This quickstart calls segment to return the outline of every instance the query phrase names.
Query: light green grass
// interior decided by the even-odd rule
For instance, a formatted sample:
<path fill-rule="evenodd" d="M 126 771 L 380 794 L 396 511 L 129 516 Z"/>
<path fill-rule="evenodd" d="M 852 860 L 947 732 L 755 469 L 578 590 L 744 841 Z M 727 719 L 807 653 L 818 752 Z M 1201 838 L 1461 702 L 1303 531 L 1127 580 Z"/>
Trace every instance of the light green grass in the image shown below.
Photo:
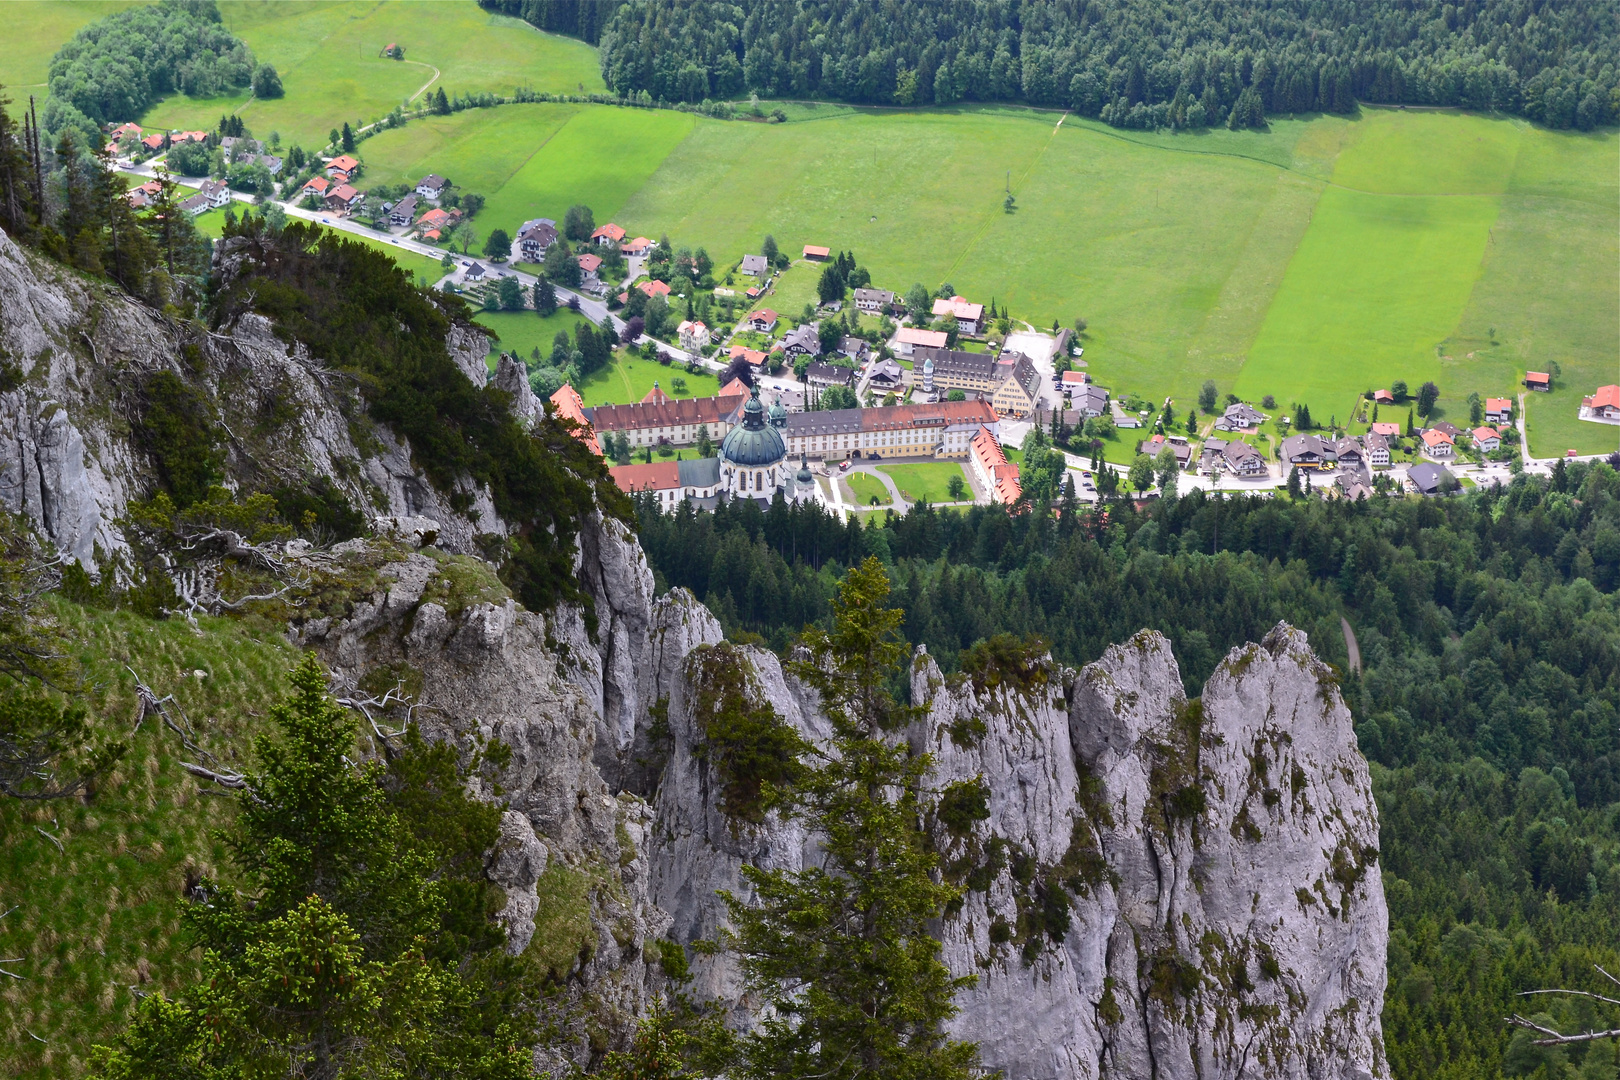
<path fill-rule="evenodd" d="M 46 1041 L 42 1044 L 24 1034 L 0 1048 L 0 1072 L 13 1077 L 82 1076 L 92 1042 L 109 1040 L 133 1001 L 130 987 L 173 992 L 194 973 L 197 960 L 178 931 L 179 900 L 189 872 L 228 870 L 225 851 L 212 832 L 229 820 L 231 800 L 200 795 L 198 782 L 178 766 L 185 754 L 174 736 L 152 717 L 130 736 L 137 711 L 131 667 L 160 695 L 172 693 L 210 748 L 229 764 L 241 764 L 251 735 L 258 730 L 297 654 L 280 634 L 221 620 L 202 618 L 200 636 L 181 620 L 155 622 L 125 613 L 108 613 L 53 603 L 86 670 L 89 714 L 101 730 L 127 738 L 131 750 L 112 773 L 97 783 L 93 797 L 32 805 L 0 799 L 0 910 L 18 906 L 0 925 L 0 955 L 25 959 L 8 967 L 27 977 L 3 990 L 9 1022 Z M 62 839 L 62 852 L 35 829 L 42 828 Z"/>
<path fill-rule="evenodd" d="M 693 130 L 694 117 L 670 111 L 539 103 L 467 111 L 447 117 L 426 120 L 380 134 L 363 145 L 367 183 L 389 183 L 437 171 L 465 189 L 485 194 L 488 203 L 473 223 L 482 236 L 495 227 L 515 231 L 524 219 L 546 216 L 561 222 L 568 207 L 579 201 L 591 206 L 599 224 L 614 219 L 625 202 L 649 180 L 666 156 Z"/>
<path fill-rule="evenodd" d="M 615 354 L 613 362 L 577 387 L 585 406 L 638 403 L 651 390 L 655 380 L 670 397 L 713 397 L 719 393 L 718 377 L 706 371 L 692 374 L 677 365 L 664 366 L 654 361 L 638 358 L 630 359 L 622 351 Z M 685 378 L 687 390 L 684 394 L 677 394 L 672 386 L 675 378 Z"/>
<path fill-rule="evenodd" d="M 881 471 L 889 475 L 905 498 L 913 502 L 924 500 L 931 502 L 943 502 L 952 500 L 948 485 L 952 477 L 962 478 L 964 486 L 963 498 L 971 498 L 971 489 L 961 465 L 955 462 L 919 463 L 882 466 Z"/>
<path fill-rule="evenodd" d="M 51 57 L 83 26 L 107 15 L 138 4 L 140 0 L 11 0 L 0 7 L 6 18 L 5 48 L 0 49 L 0 83 L 13 99 L 20 96 L 25 104 L 29 92 L 43 99 Z"/>
<path fill-rule="evenodd" d="M 444 86 L 447 93 L 485 91 L 508 94 L 521 85 L 555 93 L 603 90 L 595 49 L 579 41 L 543 33 L 517 19 L 489 14 L 473 3 L 430 0 L 317 3 L 289 0 L 229 0 L 219 5 L 226 25 L 253 49 L 258 60 L 276 65 L 287 95 L 280 99 L 200 102 L 178 96 L 156 105 L 142 122 L 177 127 L 213 126 L 226 103 L 235 108 L 259 137 L 278 130 L 286 143 L 298 142 L 311 149 L 324 144 L 330 128 L 367 123 L 416 95 L 431 80 L 430 92 Z M 403 63 L 380 55 L 388 43 L 402 44 L 407 52 Z"/>
<path fill-rule="evenodd" d="M 845 475 L 844 480 L 853 495 L 853 501 L 861 507 L 870 507 L 872 498 L 877 497 L 879 507 L 893 505 L 887 488 L 880 480 L 864 472 L 852 472 Z"/>
<path fill-rule="evenodd" d="M 492 352 L 516 352 L 521 359 L 531 364 L 545 361 L 551 353 L 553 340 L 558 331 L 566 331 L 571 335 L 579 324 L 590 321 L 584 316 L 564 308 L 560 308 L 550 316 L 543 318 L 533 311 L 515 312 L 480 312 L 474 317 L 474 321 L 495 331 L 499 336 L 499 341 L 490 343 Z M 541 361 L 535 361 L 531 354 L 538 347 Z"/>

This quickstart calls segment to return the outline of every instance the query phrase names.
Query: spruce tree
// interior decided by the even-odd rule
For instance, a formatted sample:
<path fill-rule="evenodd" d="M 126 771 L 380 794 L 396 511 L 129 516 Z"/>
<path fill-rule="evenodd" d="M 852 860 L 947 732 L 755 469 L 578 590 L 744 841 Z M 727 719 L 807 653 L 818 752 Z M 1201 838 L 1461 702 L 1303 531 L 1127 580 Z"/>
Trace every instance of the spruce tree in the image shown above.
<path fill-rule="evenodd" d="M 357 747 L 357 718 L 327 697 L 324 672 L 308 655 L 291 674 L 289 695 L 270 715 L 277 734 L 260 736 L 253 746 L 259 769 L 240 778 L 237 819 L 223 834 L 234 865 L 230 884 L 204 879 L 183 906 L 183 926 L 202 953 L 201 974 L 173 1000 L 156 993 L 143 998 L 115 1046 L 96 1048 L 97 1075 L 110 1080 L 155 1076 L 452 1076 L 512 1080 L 532 1076 L 532 1048 L 537 1040 L 535 976 L 504 952 L 505 932 L 489 917 L 499 898 L 484 876 L 484 857 L 499 837 L 500 807 L 469 798 L 455 748 L 427 744 L 410 728 L 389 764 L 365 762 Z"/>
<path fill-rule="evenodd" d="M 806 653 L 791 669 L 818 693 L 833 734 L 784 798 L 787 808 L 822 837 L 822 864 L 798 871 L 743 868 L 758 898 L 751 903 L 724 893 L 733 926 L 727 940 L 739 957 L 749 987 L 769 1008 L 759 1027 L 735 1040 L 730 1075 L 741 1077 L 813 1076 L 833 1080 L 867 1077 L 966 1078 L 976 1073 L 977 1045 L 949 1039 L 942 1027 L 958 1011 L 951 998 L 974 979 L 952 978 L 927 927 L 960 892 L 936 880 L 938 861 L 923 832 L 929 757 L 912 753 L 900 732 L 925 712 L 894 700 L 887 687 L 906 655 L 898 630 L 904 613 L 887 605 L 890 584 L 880 561 L 870 556 L 846 574 L 835 602 L 831 631 L 812 626 L 801 638 Z"/>

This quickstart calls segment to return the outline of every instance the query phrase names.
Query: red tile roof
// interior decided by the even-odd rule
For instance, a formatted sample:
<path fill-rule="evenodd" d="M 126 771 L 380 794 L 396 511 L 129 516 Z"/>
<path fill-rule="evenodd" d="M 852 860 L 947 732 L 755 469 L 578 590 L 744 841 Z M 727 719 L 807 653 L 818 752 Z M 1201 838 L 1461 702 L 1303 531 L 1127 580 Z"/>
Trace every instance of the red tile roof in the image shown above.
<path fill-rule="evenodd" d="M 1485 404 L 1486 411 L 1500 413 L 1509 411 L 1512 406 L 1511 400 L 1507 398 L 1487 398 Z"/>
<path fill-rule="evenodd" d="M 610 474 L 617 485 L 627 493 L 642 491 L 657 491 L 677 489 L 681 486 L 678 463 L 672 460 L 610 467 Z"/>
<path fill-rule="evenodd" d="M 312 178 L 304 185 L 302 190 L 309 191 L 313 190 L 318 194 L 324 194 L 331 186 L 328 180 L 323 177 L 317 176 Z"/>
<path fill-rule="evenodd" d="M 830 248 L 822 246 L 810 245 L 805 245 L 803 249 L 803 255 L 807 258 L 826 258 L 830 256 Z"/>
<path fill-rule="evenodd" d="M 935 348 L 942 348 L 946 346 L 948 336 L 946 332 L 925 330 L 913 327 L 903 327 L 898 330 L 896 340 L 900 343 Z"/>
<path fill-rule="evenodd" d="M 596 228 L 591 236 L 593 240 L 604 238 L 614 242 L 622 240 L 625 235 L 625 230 L 613 223 L 609 223 Z"/>
<path fill-rule="evenodd" d="M 328 172 L 334 170 L 345 172 L 351 172 L 359 166 L 360 162 L 350 155 L 345 154 L 333 159 L 327 165 Z"/>
<path fill-rule="evenodd" d="M 1527 384 L 1535 385 L 1546 384 L 1550 384 L 1550 377 L 1547 373 L 1530 371 L 1526 373 L 1525 380 Z"/>
<path fill-rule="evenodd" d="M 1494 428 L 1482 426 L 1472 430 L 1471 434 L 1476 442 L 1482 442 L 1493 438 L 1497 439 L 1501 438 L 1499 432 Z"/>
<path fill-rule="evenodd" d="M 994 499 L 1009 506 L 1021 497 L 1021 486 L 1018 467 L 1009 463 L 998 440 L 988 427 L 981 426 L 971 441 L 970 451 L 974 459 L 992 480 L 994 489 L 991 494 Z"/>
<path fill-rule="evenodd" d="M 1590 408 L 1620 407 L 1620 385 L 1608 385 L 1598 388 L 1594 394 L 1583 399 L 1583 405 Z"/>
<path fill-rule="evenodd" d="M 666 283 L 656 280 L 650 280 L 641 284 L 636 287 L 650 298 L 657 296 L 667 296 L 671 292 L 670 288 Z"/>
<path fill-rule="evenodd" d="M 571 385 L 565 384 L 549 397 L 557 414 L 580 425 L 582 429 L 578 435 L 592 452 L 601 455 L 601 449 L 593 429 L 585 414 L 581 398 Z"/>
<path fill-rule="evenodd" d="M 606 431 L 623 431 L 712 424 L 728 421 L 746 399 L 742 393 L 715 397 L 645 401 L 636 404 L 595 406 L 591 412 L 595 425 Z"/>
<path fill-rule="evenodd" d="M 1394 422 L 1376 422 L 1371 425 L 1371 432 L 1381 436 L 1394 437 L 1399 437 L 1402 432 L 1401 425 Z"/>
<path fill-rule="evenodd" d="M 581 270 L 586 273 L 593 273 L 599 269 L 602 262 L 601 258 L 592 254 L 584 254 L 577 256 L 577 262 Z"/>

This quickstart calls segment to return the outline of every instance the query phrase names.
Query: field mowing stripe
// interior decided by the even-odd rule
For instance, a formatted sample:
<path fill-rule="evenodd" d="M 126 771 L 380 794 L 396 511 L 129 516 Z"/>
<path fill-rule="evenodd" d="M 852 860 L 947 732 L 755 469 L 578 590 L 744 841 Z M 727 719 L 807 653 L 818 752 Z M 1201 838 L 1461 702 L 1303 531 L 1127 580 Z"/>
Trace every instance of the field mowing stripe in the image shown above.
<path fill-rule="evenodd" d="M 948 269 L 943 280 L 951 281 L 963 260 L 975 248 L 994 220 L 993 212 L 987 212 L 984 217 L 982 223 Z M 1020 179 L 1020 188 L 1025 183 L 1043 158 L 1056 136 L 1058 130 L 1062 125 L 1062 116 L 1059 121 Z"/>

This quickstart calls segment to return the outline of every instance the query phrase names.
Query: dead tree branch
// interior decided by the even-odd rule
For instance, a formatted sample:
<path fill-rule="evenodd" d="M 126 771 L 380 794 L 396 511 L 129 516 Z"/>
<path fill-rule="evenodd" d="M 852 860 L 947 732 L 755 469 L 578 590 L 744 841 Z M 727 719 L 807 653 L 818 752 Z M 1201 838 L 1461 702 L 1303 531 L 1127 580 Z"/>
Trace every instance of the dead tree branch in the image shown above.
<path fill-rule="evenodd" d="M 1532 1040 L 1534 1046 L 1551 1046 L 1575 1044 L 1620 1037 L 1620 1028 L 1603 1030 L 1588 1030 L 1580 1033 L 1566 1034 L 1555 1029 L 1538 1024 L 1517 1013 L 1503 1019 L 1510 1025 L 1534 1032 L 1545 1037 Z M 1610 1005 L 1620 1006 L 1620 1000 L 1588 991 L 1563 988 L 1551 988 L 1521 992 L 1518 996 L 1527 997 L 1554 995 L 1582 998 Z M 1620 985 L 1620 980 L 1594 963 L 1593 968 L 1611 982 Z"/>
<path fill-rule="evenodd" d="M 251 790 L 250 784 L 242 773 L 226 768 L 215 756 L 196 741 L 195 732 L 188 718 L 171 694 L 159 698 L 134 670 L 126 665 L 126 669 L 136 681 L 136 690 L 141 710 L 136 727 L 148 715 L 156 716 L 179 737 L 184 748 L 208 764 L 181 761 L 181 767 L 189 772 L 212 782 L 229 791 Z"/>

